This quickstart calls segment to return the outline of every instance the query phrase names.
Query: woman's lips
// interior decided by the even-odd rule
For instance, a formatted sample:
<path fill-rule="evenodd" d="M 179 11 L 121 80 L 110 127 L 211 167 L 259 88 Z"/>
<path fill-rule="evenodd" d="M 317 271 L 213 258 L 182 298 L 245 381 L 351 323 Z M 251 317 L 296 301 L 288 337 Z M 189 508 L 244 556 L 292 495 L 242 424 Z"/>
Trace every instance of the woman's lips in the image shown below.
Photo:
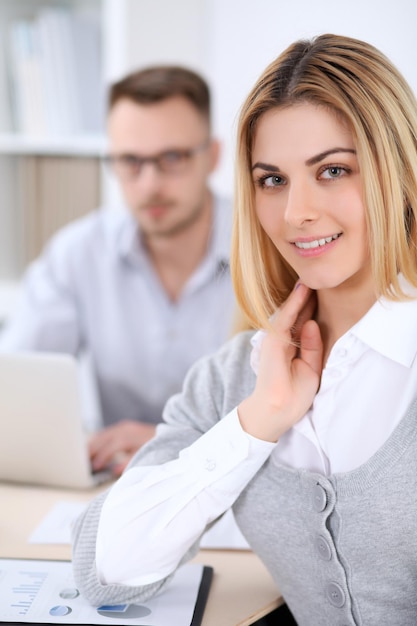
<path fill-rule="evenodd" d="M 308 241 L 295 241 L 293 242 L 296 247 L 300 249 L 306 250 L 310 250 L 325 246 L 325 245 L 330 243 L 334 240 L 338 239 L 341 235 L 341 233 L 333 235 L 315 239 Z"/>

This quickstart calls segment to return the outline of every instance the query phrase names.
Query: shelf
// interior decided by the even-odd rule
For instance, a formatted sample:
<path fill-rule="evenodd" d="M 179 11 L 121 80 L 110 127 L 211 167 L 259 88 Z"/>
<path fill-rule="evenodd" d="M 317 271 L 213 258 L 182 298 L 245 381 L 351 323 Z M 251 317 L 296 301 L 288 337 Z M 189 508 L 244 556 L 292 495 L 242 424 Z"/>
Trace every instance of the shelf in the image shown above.
<path fill-rule="evenodd" d="M 77 137 L 62 137 L 40 138 L 24 136 L 20 136 L 12 133 L 4 133 L 0 135 L 0 155 L 33 155 L 94 156 L 100 157 L 105 153 L 107 142 L 104 136 L 96 135 Z"/>

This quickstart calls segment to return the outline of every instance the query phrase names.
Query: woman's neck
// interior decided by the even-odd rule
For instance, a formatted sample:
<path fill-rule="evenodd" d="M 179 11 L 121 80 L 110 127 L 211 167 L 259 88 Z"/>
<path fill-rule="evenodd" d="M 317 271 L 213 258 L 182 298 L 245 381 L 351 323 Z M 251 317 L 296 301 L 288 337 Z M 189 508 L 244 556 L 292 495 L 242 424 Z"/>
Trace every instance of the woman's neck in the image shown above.
<path fill-rule="evenodd" d="M 372 286 L 364 285 L 360 288 L 356 285 L 351 287 L 343 285 L 337 288 L 321 290 L 317 292 L 317 309 L 315 318 L 320 328 L 324 347 L 324 353 L 323 364 L 325 365 L 330 352 L 336 341 L 364 316 L 376 301 L 376 297 Z"/>

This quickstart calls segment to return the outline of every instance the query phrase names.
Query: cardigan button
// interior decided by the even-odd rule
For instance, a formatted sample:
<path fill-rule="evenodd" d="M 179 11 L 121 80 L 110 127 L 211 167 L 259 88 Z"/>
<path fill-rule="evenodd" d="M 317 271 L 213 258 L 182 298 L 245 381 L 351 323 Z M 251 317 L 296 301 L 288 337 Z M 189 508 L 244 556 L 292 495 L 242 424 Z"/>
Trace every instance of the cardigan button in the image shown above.
<path fill-rule="evenodd" d="M 329 583 L 326 587 L 326 595 L 329 601 L 333 606 L 337 608 L 341 608 L 344 606 L 346 599 L 345 594 L 342 588 L 339 584 L 335 583 Z"/>
<path fill-rule="evenodd" d="M 326 490 L 319 484 L 314 485 L 313 500 L 313 507 L 316 512 L 322 512 L 326 508 L 327 502 L 327 495 Z"/>
<path fill-rule="evenodd" d="M 323 560 L 330 561 L 332 557 L 332 553 L 331 548 L 327 540 L 322 536 L 318 535 L 315 540 L 315 546 L 318 554 Z"/>

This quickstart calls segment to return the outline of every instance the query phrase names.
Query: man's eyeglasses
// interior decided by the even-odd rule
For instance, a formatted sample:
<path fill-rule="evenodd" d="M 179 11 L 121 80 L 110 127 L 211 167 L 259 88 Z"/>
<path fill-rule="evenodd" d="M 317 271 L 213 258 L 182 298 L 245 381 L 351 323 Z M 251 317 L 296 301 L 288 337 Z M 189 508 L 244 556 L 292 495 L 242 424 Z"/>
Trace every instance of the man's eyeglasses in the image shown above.
<path fill-rule="evenodd" d="M 165 174 L 178 174 L 184 172 L 192 158 L 195 154 L 208 148 L 209 144 L 209 140 L 192 148 L 174 149 L 167 150 L 153 156 L 148 157 L 132 154 L 111 154 L 104 157 L 105 162 L 109 164 L 116 175 L 126 180 L 135 178 L 140 174 L 144 166 L 148 163 L 154 165 L 159 172 Z"/>

